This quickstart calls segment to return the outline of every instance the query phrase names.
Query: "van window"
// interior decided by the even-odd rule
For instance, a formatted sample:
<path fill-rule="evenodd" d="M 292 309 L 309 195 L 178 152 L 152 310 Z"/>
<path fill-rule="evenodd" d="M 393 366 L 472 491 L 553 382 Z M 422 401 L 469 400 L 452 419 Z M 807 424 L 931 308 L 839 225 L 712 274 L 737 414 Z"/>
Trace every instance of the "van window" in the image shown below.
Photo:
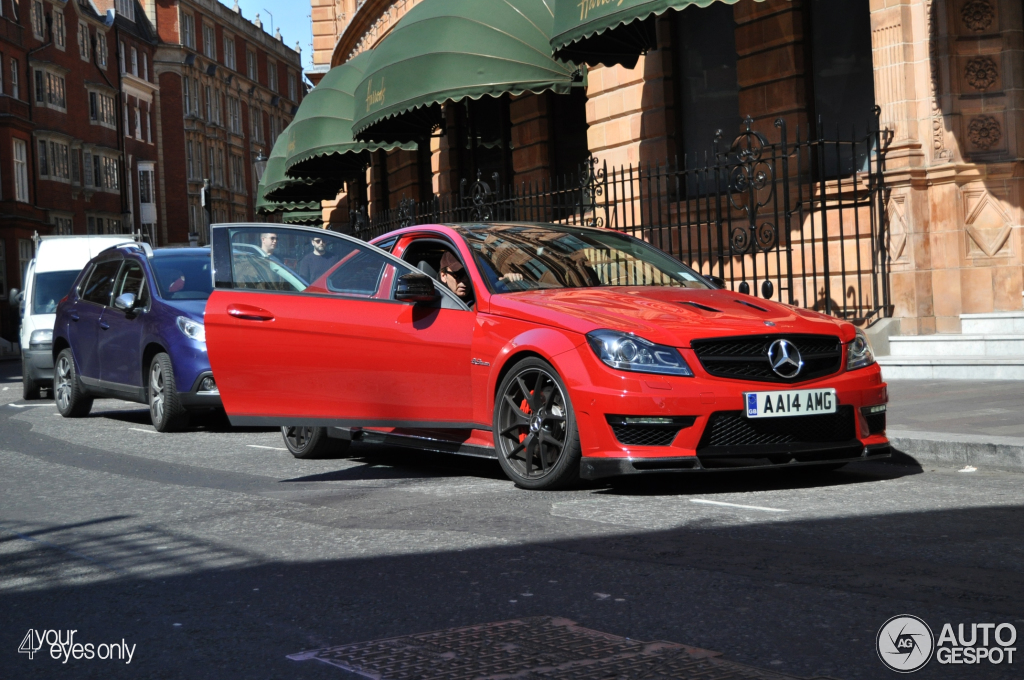
<path fill-rule="evenodd" d="M 76 270 L 37 273 L 35 277 L 32 305 L 32 314 L 54 314 L 59 301 L 68 294 L 76 278 L 80 272 Z"/>
<path fill-rule="evenodd" d="M 121 264 L 121 259 L 101 262 L 95 266 L 85 286 L 81 296 L 83 300 L 106 306 L 110 304 L 110 298 L 114 281 Z"/>

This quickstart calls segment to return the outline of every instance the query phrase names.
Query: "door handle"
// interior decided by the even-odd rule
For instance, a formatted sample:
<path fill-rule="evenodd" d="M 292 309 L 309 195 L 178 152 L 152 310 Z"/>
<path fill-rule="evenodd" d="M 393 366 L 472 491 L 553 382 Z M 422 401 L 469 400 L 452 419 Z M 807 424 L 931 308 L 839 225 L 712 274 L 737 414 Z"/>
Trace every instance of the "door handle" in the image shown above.
<path fill-rule="evenodd" d="M 78 321 L 80 317 L 79 316 L 76 312 L 70 312 L 69 314 L 69 318 L 73 321 Z"/>
<path fill-rule="evenodd" d="M 247 305 L 232 304 L 227 307 L 227 313 L 236 318 L 244 320 L 257 321 L 273 321 L 274 317 L 272 313 L 261 308 Z"/>
<path fill-rule="evenodd" d="M 99 321 L 98 324 L 101 329 L 106 330 L 110 328 L 110 326 L 107 322 L 103 321 Z"/>

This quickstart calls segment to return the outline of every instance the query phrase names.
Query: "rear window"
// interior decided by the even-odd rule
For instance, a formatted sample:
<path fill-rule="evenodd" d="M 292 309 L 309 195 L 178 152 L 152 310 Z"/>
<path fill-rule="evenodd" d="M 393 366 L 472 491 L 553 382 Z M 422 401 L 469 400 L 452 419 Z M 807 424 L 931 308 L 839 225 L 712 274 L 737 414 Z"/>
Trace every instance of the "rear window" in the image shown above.
<path fill-rule="evenodd" d="M 69 270 L 67 271 L 46 272 L 36 274 L 35 278 L 32 303 L 32 314 L 54 314 L 60 300 L 68 294 L 75 280 L 80 272 L 79 270 Z"/>
<path fill-rule="evenodd" d="M 211 258 L 207 249 L 201 251 L 176 253 L 171 255 L 154 257 L 151 262 L 155 278 L 162 298 L 169 300 L 206 300 L 212 292 Z"/>

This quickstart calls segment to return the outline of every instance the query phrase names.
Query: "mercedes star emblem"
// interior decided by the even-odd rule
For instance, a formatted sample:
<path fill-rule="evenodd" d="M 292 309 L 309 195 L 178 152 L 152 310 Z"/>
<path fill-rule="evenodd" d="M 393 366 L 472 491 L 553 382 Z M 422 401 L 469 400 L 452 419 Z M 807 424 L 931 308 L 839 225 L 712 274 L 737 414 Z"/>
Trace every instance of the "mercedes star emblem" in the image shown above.
<path fill-rule="evenodd" d="M 768 349 L 768 359 L 774 372 L 782 378 L 791 379 L 799 375 L 804 365 L 799 349 L 786 339 L 780 339 L 773 342 Z"/>

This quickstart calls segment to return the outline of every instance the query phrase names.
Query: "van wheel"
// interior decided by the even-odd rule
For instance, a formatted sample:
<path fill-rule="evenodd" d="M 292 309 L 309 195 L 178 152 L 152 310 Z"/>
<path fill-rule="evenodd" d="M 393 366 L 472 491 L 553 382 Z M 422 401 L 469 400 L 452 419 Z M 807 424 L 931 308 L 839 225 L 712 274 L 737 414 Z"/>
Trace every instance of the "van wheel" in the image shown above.
<path fill-rule="evenodd" d="M 173 432 L 185 428 L 188 423 L 188 414 L 182 405 L 177 392 L 173 370 L 169 355 L 162 352 L 156 355 L 151 362 L 147 390 L 151 418 L 154 428 L 160 432 Z"/>
<path fill-rule="evenodd" d="M 86 394 L 79 381 L 71 348 L 66 348 L 59 353 L 54 371 L 54 390 L 56 406 L 61 415 L 66 418 L 79 418 L 88 415 L 93 405 L 93 398 Z"/>
<path fill-rule="evenodd" d="M 39 384 L 29 377 L 27 363 L 23 357 L 22 367 L 23 399 L 27 401 L 34 400 L 39 400 L 41 397 L 41 389 Z"/>
<path fill-rule="evenodd" d="M 328 435 L 325 427 L 292 426 L 281 426 L 282 433 L 285 445 L 295 458 L 302 459 L 318 459 L 334 457 L 349 447 L 350 441 L 338 439 L 331 439 Z"/>

